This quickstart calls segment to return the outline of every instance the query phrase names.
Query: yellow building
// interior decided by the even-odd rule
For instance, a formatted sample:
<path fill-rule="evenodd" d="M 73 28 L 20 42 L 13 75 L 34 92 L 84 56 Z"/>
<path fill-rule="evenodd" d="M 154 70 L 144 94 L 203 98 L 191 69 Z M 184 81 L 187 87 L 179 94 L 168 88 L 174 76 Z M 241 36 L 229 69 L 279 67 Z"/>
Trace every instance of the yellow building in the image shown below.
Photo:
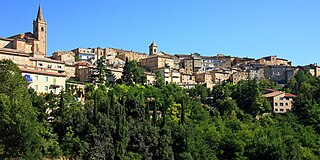
<path fill-rule="evenodd" d="M 65 87 L 66 75 L 62 73 L 53 72 L 42 69 L 29 67 L 20 67 L 20 69 L 22 73 L 22 75 L 26 77 L 28 82 L 29 82 L 29 86 L 39 93 L 48 93 L 52 92 L 55 94 L 59 94 L 64 87 Z"/>

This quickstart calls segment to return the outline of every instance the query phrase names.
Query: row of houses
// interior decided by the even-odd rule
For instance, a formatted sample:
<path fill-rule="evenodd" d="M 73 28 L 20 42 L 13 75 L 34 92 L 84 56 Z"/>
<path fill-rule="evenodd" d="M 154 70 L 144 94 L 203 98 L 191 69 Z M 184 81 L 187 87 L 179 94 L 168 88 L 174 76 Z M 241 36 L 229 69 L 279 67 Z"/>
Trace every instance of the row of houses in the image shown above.
<path fill-rule="evenodd" d="M 167 83 L 175 83 L 182 87 L 187 88 L 193 87 L 197 84 L 205 84 L 210 88 L 217 84 L 227 81 L 234 83 L 238 83 L 239 81 L 254 78 L 259 80 L 266 79 L 283 84 L 287 83 L 292 76 L 301 68 L 308 69 L 313 76 L 320 76 L 320 67 L 316 64 L 300 67 L 292 66 L 291 62 L 285 59 L 274 56 L 268 56 L 257 59 L 245 57 L 236 57 L 220 54 L 213 56 L 204 56 L 198 53 L 184 54 L 169 54 L 158 50 L 158 46 L 153 42 L 149 45 L 149 54 L 134 51 L 112 48 L 103 48 L 99 47 L 93 48 L 76 48 L 69 51 L 58 51 L 53 53 L 52 56 L 47 56 L 47 23 L 43 17 L 40 5 L 38 9 L 37 17 L 33 22 L 33 32 L 28 32 L 4 38 L 0 38 L 0 59 L 9 59 L 18 65 L 22 73 L 26 78 L 30 87 L 34 88 L 38 93 L 58 93 L 65 88 L 66 82 L 69 79 L 82 82 L 94 82 L 91 75 L 96 74 L 97 70 L 96 64 L 99 59 L 104 59 L 107 71 L 112 73 L 115 80 L 121 78 L 126 59 L 138 61 L 141 67 L 145 68 L 147 77 L 147 84 L 154 84 L 155 80 L 155 72 L 160 71 L 162 75 Z M 284 112 L 292 108 L 293 95 L 278 91 L 267 90 L 263 95 L 273 103 L 275 112 Z"/>

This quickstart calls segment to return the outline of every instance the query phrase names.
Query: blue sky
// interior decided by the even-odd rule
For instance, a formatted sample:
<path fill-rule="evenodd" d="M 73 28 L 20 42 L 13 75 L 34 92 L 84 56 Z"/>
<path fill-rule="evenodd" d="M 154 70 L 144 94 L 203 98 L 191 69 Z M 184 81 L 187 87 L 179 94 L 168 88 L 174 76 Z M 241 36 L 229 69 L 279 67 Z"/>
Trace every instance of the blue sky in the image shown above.
<path fill-rule="evenodd" d="M 3 0 L 0 9 L 3 16 L 1 16 L 0 37 L 6 37 L 23 32 L 32 31 L 32 22 L 36 17 L 38 5 L 41 4 L 44 16 L 48 23 L 48 54 L 58 50 L 69 50 L 80 47 L 111 47 L 147 53 L 149 44 L 153 41 L 157 43 L 159 50 L 172 54 L 197 52 L 203 55 L 215 55 L 221 53 L 234 56 L 258 58 L 264 56 L 273 55 L 293 61 L 293 65 L 303 65 L 313 63 L 320 63 L 320 0 L 314 0 L 196 0 L 109 0 L 93 0 L 89 1 L 75 0 Z"/>

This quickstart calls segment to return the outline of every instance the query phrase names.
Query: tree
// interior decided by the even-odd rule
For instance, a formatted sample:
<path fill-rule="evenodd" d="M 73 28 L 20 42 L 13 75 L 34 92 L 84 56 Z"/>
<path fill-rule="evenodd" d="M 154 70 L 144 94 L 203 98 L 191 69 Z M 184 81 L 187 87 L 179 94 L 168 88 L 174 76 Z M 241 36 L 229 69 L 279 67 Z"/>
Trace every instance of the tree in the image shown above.
<path fill-rule="evenodd" d="M 262 114 L 262 113 L 271 112 L 272 110 L 271 105 L 267 100 L 266 98 L 262 97 L 259 87 L 259 84 L 257 80 L 253 79 L 254 80 L 241 81 L 237 84 L 235 92 L 234 91 L 231 98 L 235 99 L 237 103 L 239 108 L 245 111 L 245 113 L 251 114 L 252 116 L 256 116 Z"/>
<path fill-rule="evenodd" d="M 146 79 L 145 70 L 141 67 L 140 66 L 138 62 L 134 60 L 133 61 L 129 61 L 127 57 L 126 60 L 125 65 L 124 67 L 122 77 L 121 76 L 122 81 L 129 85 L 138 84 L 144 84 L 146 83 Z"/>
<path fill-rule="evenodd" d="M 42 133 L 46 132 L 46 128 L 42 124 L 37 121 L 38 113 L 36 108 L 32 107 L 32 103 L 28 92 L 26 79 L 21 74 L 17 65 L 16 65 L 10 60 L 0 60 L 0 88 L 1 86 L 0 95 L 0 143 L 3 147 L 2 152 L 6 158 L 15 157 L 22 157 L 30 159 L 35 159 L 42 156 L 41 152 L 42 148 L 46 150 L 50 145 L 47 140 L 42 137 Z"/>
<path fill-rule="evenodd" d="M 156 73 L 156 81 L 155 86 L 160 88 L 161 87 L 165 85 L 165 80 L 163 76 L 159 70 L 157 70 Z"/>
<path fill-rule="evenodd" d="M 99 82 L 103 83 L 104 81 L 105 83 L 106 77 L 106 69 L 105 62 L 106 64 L 105 59 L 106 58 L 101 57 L 96 63 L 97 63 L 98 76 Z"/>

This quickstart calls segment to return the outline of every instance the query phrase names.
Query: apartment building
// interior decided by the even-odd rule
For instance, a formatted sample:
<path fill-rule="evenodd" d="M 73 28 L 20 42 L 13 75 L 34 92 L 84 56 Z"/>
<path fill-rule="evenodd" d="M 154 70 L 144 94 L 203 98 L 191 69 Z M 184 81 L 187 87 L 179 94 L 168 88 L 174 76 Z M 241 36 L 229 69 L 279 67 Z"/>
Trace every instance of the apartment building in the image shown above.
<path fill-rule="evenodd" d="M 77 57 L 76 59 L 83 62 L 83 61 L 93 63 L 96 61 L 95 56 L 95 54 L 94 49 L 90 48 L 77 48 L 72 50 L 71 50 L 75 55 Z"/>
<path fill-rule="evenodd" d="M 273 108 L 273 112 L 278 113 L 284 113 L 290 111 L 291 111 L 294 106 L 293 105 L 294 100 L 297 96 L 293 94 L 275 90 L 273 89 L 266 89 L 262 91 L 262 96 L 267 98 L 271 104 Z"/>
<path fill-rule="evenodd" d="M 59 73 L 52 71 L 48 71 L 47 69 L 43 69 L 35 67 L 20 67 L 23 76 L 25 76 L 30 87 L 32 88 L 39 93 L 49 93 L 51 92 L 55 94 L 59 94 L 64 88 L 65 87 L 66 75 L 63 73 Z"/>

